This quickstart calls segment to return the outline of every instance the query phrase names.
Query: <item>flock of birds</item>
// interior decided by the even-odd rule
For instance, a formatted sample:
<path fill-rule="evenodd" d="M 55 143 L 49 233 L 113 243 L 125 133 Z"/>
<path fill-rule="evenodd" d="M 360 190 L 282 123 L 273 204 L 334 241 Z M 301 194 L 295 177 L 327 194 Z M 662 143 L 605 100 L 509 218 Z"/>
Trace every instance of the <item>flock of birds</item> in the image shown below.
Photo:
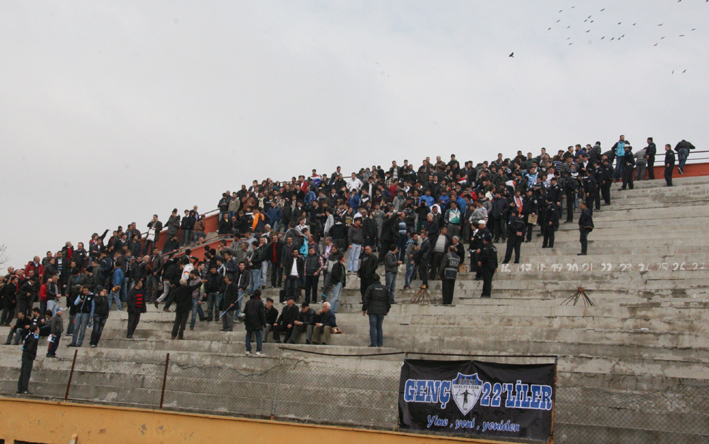
<path fill-rule="evenodd" d="M 626 38 L 626 32 L 631 33 L 633 28 L 637 26 L 638 22 L 628 23 L 624 26 L 622 21 L 618 21 L 616 26 L 622 26 L 612 35 L 603 35 L 595 37 L 600 40 L 608 42 L 612 41 L 617 42 Z M 591 34 L 594 30 L 594 22 L 605 12 L 606 8 L 602 8 L 597 14 L 597 16 L 589 15 L 583 20 L 582 24 L 572 22 L 566 25 L 566 29 L 572 29 L 572 24 L 575 28 L 580 25 L 581 29 L 586 28 L 583 34 Z M 551 27 L 548 27 L 547 31 L 551 31 L 559 23 L 563 30 L 564 23 L 560 17 Z M 653 46 L 656 47 L 664 40 L 669 37 L 663 34 Z M 566 40 L 569 46 L 573 45 L 572 36 L 567 36 Z M 676 36 L 676 38 L 682 38 L 688 35 L 683 33 Z M 665 23 L 658 23 L 656 26 L 661 28 Z M 694 32 L 698 28 L 691 28 L 690 32 Z M 514 51 L 508 57 L 514 58 Z M 557 12 L 561 14 L 565 11 L 561 9 Z M 683 69 L 682 74 L 686 73 L 687 69 Z M 575 9 L 575 6 L 571 6 L 570 9 Z M 683 0 L 678 0 L 679 4 Z M 709 0 L 705 0 L 708 4 Z M 671 38 L 675 36 L 668 36 Z M 674 74 L 675 70 L 671 72 Z"/>

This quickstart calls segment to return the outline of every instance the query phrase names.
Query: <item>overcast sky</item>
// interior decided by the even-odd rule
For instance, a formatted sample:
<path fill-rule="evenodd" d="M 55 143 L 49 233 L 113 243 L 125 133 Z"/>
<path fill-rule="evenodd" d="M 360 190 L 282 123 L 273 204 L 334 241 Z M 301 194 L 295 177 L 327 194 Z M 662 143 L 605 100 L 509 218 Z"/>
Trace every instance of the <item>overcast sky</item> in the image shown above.
<path fill-rule="evenodd" d="M 146 1 L 4 1 L 0 2 L 0 142 L 3 169 L 0 175 L 4 203 L 0 218 L 0 244 L 5 244 L 11 265 L 20 266 L 37 254 L 59 249 L 66 240 L 87 242 L 91 233 L 136 221 L 142 230 L 156 211 L 164 222 L 173 206 L 182 210 L 197 204 L 202 212 L 216 208 L 221 192 L 266 176 L 278 180 L 317 170 L 329 174 L 338 164 L 346 171 L 407 158 L 417 166 L 425 156 L 457 154 L 458 159 L 480 162 L 502 152 L 509 157 L 519 149 L 536 153 L 542 145 L 554 151 L 572 144 L 600 141 L 608 148 L 623 132 L 637 149 L 649 134 L 660 144 L 686 138 L 702 149 L 707 136 L 708 92 L 709 3 L 703 0 L 583 1 L 404 1 L 398 2 L 214 1 L 168 2 Z"/>

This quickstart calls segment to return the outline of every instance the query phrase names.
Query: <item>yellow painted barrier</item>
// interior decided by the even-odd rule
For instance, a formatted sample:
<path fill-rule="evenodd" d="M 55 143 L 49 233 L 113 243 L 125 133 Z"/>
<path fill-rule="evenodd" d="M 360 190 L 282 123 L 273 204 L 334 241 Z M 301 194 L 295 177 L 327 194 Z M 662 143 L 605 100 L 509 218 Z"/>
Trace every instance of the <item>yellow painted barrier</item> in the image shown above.
<path fill-rule="evenodd" d="M 306 444 L 320 443 L 347 444 L 377 443 L 388 444 L 427 444 L 468 443 L 491 444 L 500 441 L 453 438 L 315 425 L 163 411 L 81 404 L 52 402 L 0 397 L 0 438 L 9 444 L 16 440 L 50 444 L 68 444 L 75 436 L 77 444 L 135 444 L 218 443 L 233 442 L 241 444 L 268 444 L 273 443 Z"/>

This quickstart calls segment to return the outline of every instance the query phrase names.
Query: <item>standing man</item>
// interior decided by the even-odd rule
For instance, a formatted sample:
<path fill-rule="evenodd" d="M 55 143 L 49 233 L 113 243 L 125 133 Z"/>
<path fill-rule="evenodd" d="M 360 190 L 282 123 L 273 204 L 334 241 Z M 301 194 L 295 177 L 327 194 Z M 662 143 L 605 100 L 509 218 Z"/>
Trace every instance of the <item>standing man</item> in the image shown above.
<path fill-rule="evenodd" d="M 656 146 L 654 142 L 652 137 L 648 137 L 647 140 L 648 146 L 644 149 L 646 150 L 645 154 L 645 158 L 647 162 L 648 176 L 649 180 L 655 180 L 654 171 L 654 165 L 656 153 Z"/>
<path fill-rule="evenodd" d="M 623 157 L 625 154 L 625 145 L 630 143 L 625 140 L 625 135 L 620 135 L 619 141 L 613 145 L 612 150 L 616 158 L 615 179 L 618 182 L 623 176 Z"/>
<path fill-rule="evenodd" d="M 498 262 L 497 261 L 497 250 L 493 244 L 492 246 L 492 236 L 486 233 L 482 238 L 483 244 L 480 254 L 478 265 L 482 275 L 483 284 L 481 297 L 490 298 L 491 296 L 493 274 L 497 271 Z"/>
<path fill-rule="evenodd" d="M 429 239 L 427 230 L 423 229 L 421 232 L 421 244 L 413 254 L 413 259 L 418 268 L 419 277 L 422 281 L 421 289 L 428 289 L 428 269 L 431 251 L 431 244 Z"/>
<path fill-rule="evenodd" d="M 555 202 L 547 200 L 544 220 L 543 233 L 544 235 L 542 248 L 554 248 L 555 231 L 558 227 L 559 217 L 559 211 Z"/>
<path fill-rule="evenodd" d="M 624 154 L 622 158 L 623 170 L 623 184 L 620 190 L 625 190 L 628 186 L 632 191 L 633 187 L 633 170 L 636 164 L 634 156 L 632 152 L 632 148 L 628 143 L 624 147 Z"/>
<path fill-rule="evenodd" d="M 22 362 L 20 374 L 18 382 L 18 394 L 31 394 L 28 389 L 29 382 L 31 375 L 33 365 L 36 355 L 39 337 L 38 328 L 35 324 L 29 327 L 29 333 L 24 339 L 22 347 Z"/>
<path fill-rule="evenodd" d="M 284 297 L 296 299 L 299 283 L 304 275 L 304 259 L 301 257 L 297 248 L 292 248 L 290 257 L 284 257 L 285 262 L 284 267 L 284 273 L 285 287 L 286 293 Z"/>
<path fill-rule="evenodd" d="M 364 236 L 361 228 L 362 218 L 356 218 L 353 224 L 349 229 L 348 233 L 349 255 L 347 269 L 348 273 L 357 273 L 358 271 L 359 263 L 358 262 L 362 245 L 364 241 Z"/>
<path fill-rule="evenodd" d="M 322 257 L 316 254 L 315 245 L 310 245 L 308 249 L 308 256 L 304 259 L 305 282 L 305 302 L 309 304 L 311 301 L 311 294 L 313 303 L 317 303 L 317 296 L 319 279 L 321 271 L 324 269 L 324 263 Z"/>
<path fill-rule="evenodd" d="M 143 280 L 137 280 L 134 287 L 130 292 L 127 301 L 128 320 L 127 335 L 127 339 L 132 339 L 134 333 L 139 323 L 141 314 L 146 312 L 147 301 L 143 289 Z"/>
<path fill-rule="evenodd" d="M 365 255 L 364 255 L 361 266 L 357 273 L 361 281 L 360 293 L 363 300 L 367 288 L 374 282 L 375 276 L 377 276 L 376 272 L 378 265 L 378 261 L 377 256 L 373 254 L 371 245 L 364 248 Z"/>
<path fill-rule="evenodd" d="M 154 246 L 158 243 L 161 230 L 162 230 L 163 226 L 162 222 L 159 221 L 157 214 L 154 214 L 152 220 L 147 224 L 148 230 L 144 246 L 143 253 L 145 255 L 149 254 L 152 250 Z"/>
<path fill-rule="evenodd" d="M 503 263 L 506 264 L 510 262 L 513 250 L 515 254 L 515 259 L 514 263 L 519 264 L 521 244 L 524 239 L 525 223 L 523 219 L 519 217 L 518 210 L 514 209 L 511 213 L 511 217 L 507 225 L 508 234 L 506 254 Z"/>
<path fill-rule="evenodd" d="M 672 179 L 673 170 L 675 165 L 675 155 L 672 149 L 670 144 L 666 144 L 665 147 L 666 153 L 664 162 L 665 166 L 664 175 L 666 182 L 667 186 L 669 187 L 673 186 Z"/>
<path fill-rule="evenodd" d="M 94 294 L 90 292 L 88 287 L 82 287 L 81 294 L 75 299 L 74 304 L 76 308 L 76 314 L 74 320 L 75 325 L 71 343 L 66 346 L 70 347 L 81 347 L 85 336 L 85 331 L 89 323 L 93 316 L 94 310 Z"/>
<path fill-rule="evenodd" d="M 222 308 L 223 312 L 221 316 L 222 317 L 223 327 L 221 331 L 233 331 L 234 321 L 234 317 L 232 313 L 236 308 L 238 296 L 238 286 L 233 282 L 234 276 L 228 273 L 224 278 L 225 289 L 223 297 Z"/>
<path fill-rule="evenodd" d="M 589 233 L 593 230 L 594 226 L 592 218 L 592 214 L 585 203 L 586 202 L 581 202 L 580 207 L 581 211 L 581 215 L 578 222 L 580 234 L 580 240 L 582 251 L 577 255 L 587 255 L 587 249 L 588 243 L 587 238 Z"/>
<path fill-rule="evenodd" d="M 438 273 L 442 283 L 442 300 L 443 305 L 451 305 L 454 296 L 455 282 L 457 278 L 458 268 L 461 262 L 461 260 L 457 253 L 456 246 L 451 245 L 448 250 L 441 263 Z"/>
<path fill-rule="evenodd" d="M 398 260 L 398 246 L 395 244 L 391 244 L 390 251 L 386 253 L 384 261 L 385 269 L 385 285 L 389 295 L 392 304 L 395 304 L 395 297 L 396 279 L 398 271 L 398 267 L 403 263 Z"/>
<path fill-rule="evenodd" d="M 181 341 L 184 337 L 184 330 L 190 313 L 192 309 L 192 293 L 202 285 L 202 280 L 197 277 L 195 285 L 190 286 L 186 279 L 180 279 L 179 286 L 175 291 L 175 296 L 174 300 L 176 305 L 175 316 L 172 332 L 172 339 L 179 338 Z"/>
<path fill-rule="evenodd" d="M 106 322 L 109 315 L 109 307 L 106 289 L 102 289 L 97 297 L 94 298 L 93 321 L 93 326 L 90 341 L 90 348 L 96 348 L 99 342 Z"/>
<path fill-rule="evenodd" d="M 391 307 L 391 297 L 386 288 L 382 285 L 378 276 L 376 276 L 374 283 L 367 288 L 364 296 L 362 308 L 362 315 L 368 315 L 370 327 L 370 343 L 369 347 L 383 347 L 383 322 L 384 318 L 388 313 Z"/>
<path fill-rule="evenodd" d="M 63 333 L 63 327 L 62 310 L 58 309 L 51 319 L 49 323 L 50 329 L 50 338 L 49 342 L 48 351 L 46 357 L 52 358 L 56 358 L 56 351 L 59 345 L 62 333 Z"/>
<path fill-rule="evenodd" d="M 262 356 L 262 331 L 266 326 L 265 307 L 263 302 L 260 297 L 261 295 L 261 289 L 255 290 L 250 299 L 246 304 L 243 311 L 245 315 L 244 323 L 246 331 L 245 345 L 246 349 L 246 356 L 251 356 L 251 340 L 253 335 L 255 335 L 257 345 L 256 356 Z"/>

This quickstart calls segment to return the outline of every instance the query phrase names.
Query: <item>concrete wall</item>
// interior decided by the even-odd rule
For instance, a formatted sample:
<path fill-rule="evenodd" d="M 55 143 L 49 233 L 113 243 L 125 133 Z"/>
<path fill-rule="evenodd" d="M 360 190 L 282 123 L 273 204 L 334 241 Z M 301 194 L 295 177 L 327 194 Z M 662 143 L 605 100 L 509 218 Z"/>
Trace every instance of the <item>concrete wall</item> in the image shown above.
<path fill-rule="evenodd" d="M 399 433 L 277 422 L 258 420 L 113 407 L 4 398 L 0 398 L 0 438 L 9 444 L 16 440 L 42 443 L 67 444 L 74 434 L 78 434 L 78 444 L 102 444 L 219 443 L 232 441 L 244 444 L 280 443 L 297 444 L 330 443 L 347 444 L 374 442 L 382 444 L 399 444 L 500 443 L 496 441 L 433 437 Z"/>

